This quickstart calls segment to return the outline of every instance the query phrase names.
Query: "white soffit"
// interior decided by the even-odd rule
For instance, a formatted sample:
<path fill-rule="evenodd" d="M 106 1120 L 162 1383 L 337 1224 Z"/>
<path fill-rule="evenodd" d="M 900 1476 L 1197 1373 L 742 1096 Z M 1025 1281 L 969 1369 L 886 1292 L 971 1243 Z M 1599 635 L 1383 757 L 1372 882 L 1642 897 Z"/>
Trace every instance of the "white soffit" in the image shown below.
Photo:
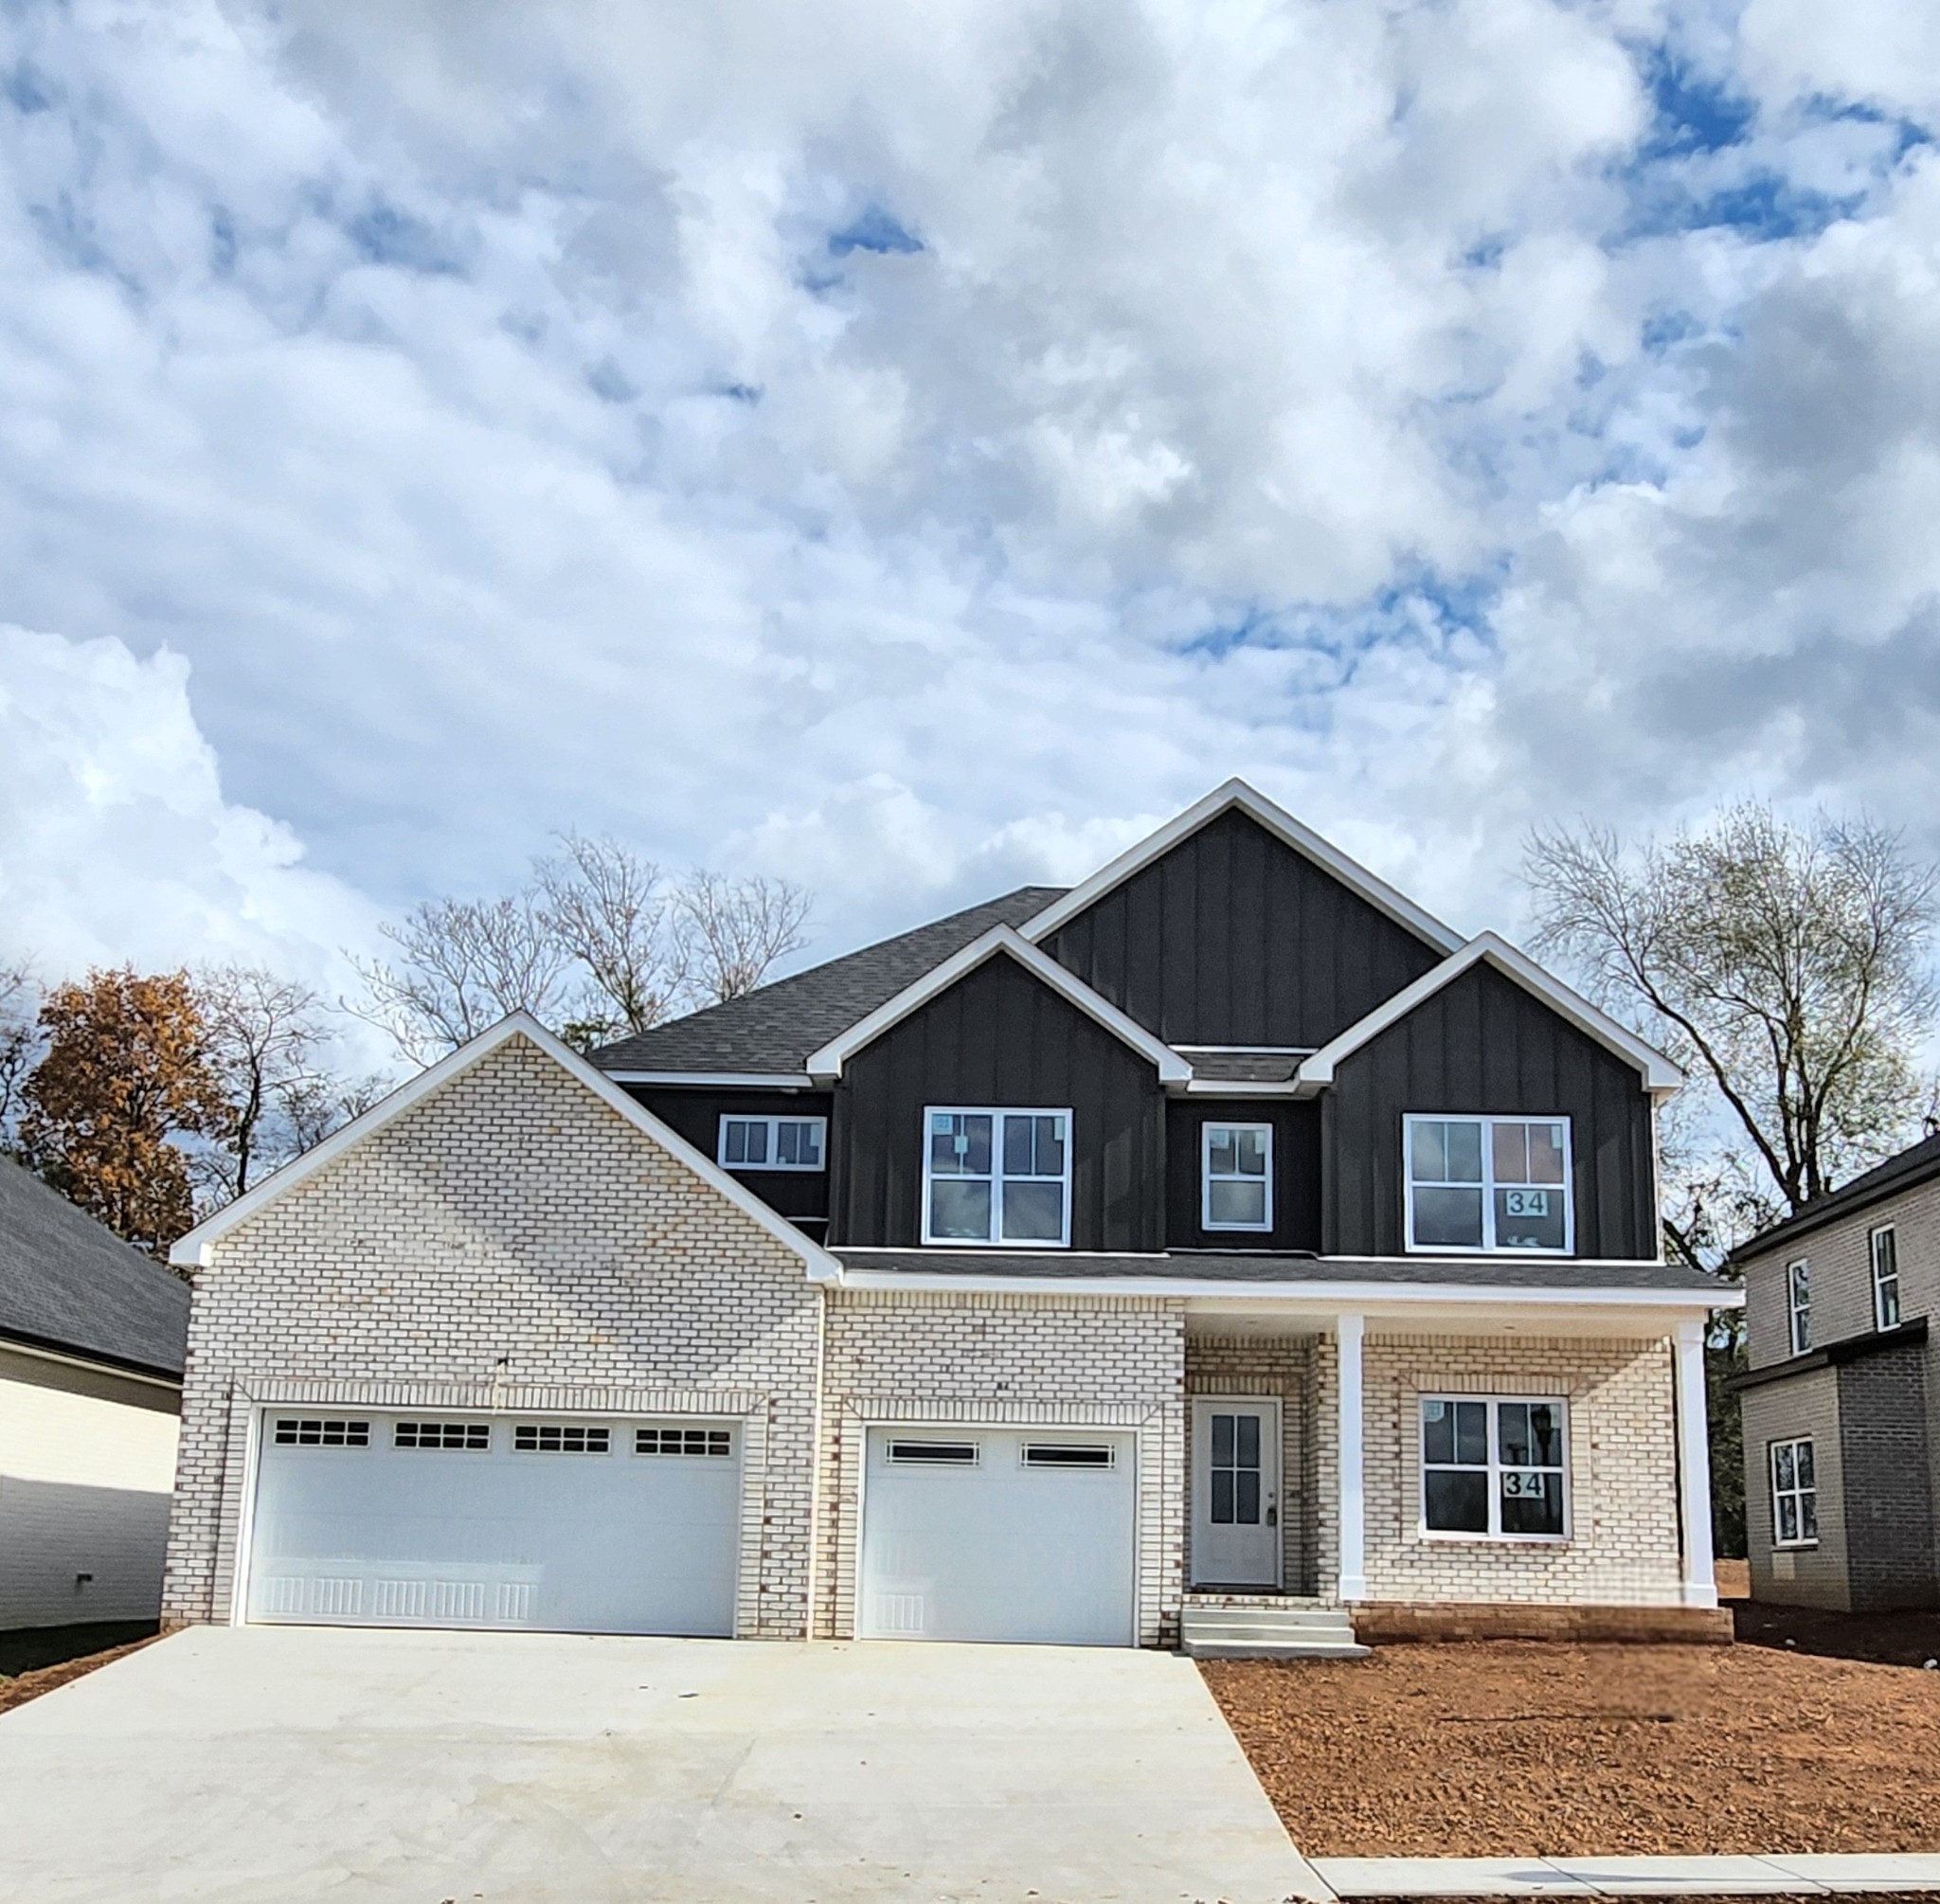
<path fill-rule="evenodd" d="M 179 1239 L 170 1249 L 170 1262 L 184 1266 L 207 1266 L 220 1239 L 513 1038 L 526 1039 L 802 1261 L 812 1282 L 839 1280 L 840 1264 L 706 1156 L 526 1013 L 516 1012 L 470 1040 Z"/>
<path fill-rule="evenodd" d="M 1309 1092 L 1333 1085 L 1337 1064 L 1410 1014 L 1429 997 L 1477 963 L 1486 961 L 1640 1071 L 1646 1090 L 1661 1097 L 1676 1092 L 1685 1082 L 1683 1073 L 1671 1060 L 1529 959 L 1526 955 L 1493 932 L 1485 931 L 1302 1062 L 1295 1081 Z"/>
<path fill-rule="evenodd" d="M 1240 809 L 1284 843 L 1341 882 L 1392 919 L 1446 955 L 1464 943 L 1462 937 L 1241 780 L 1232 779 L 1168 822 L 1023 925 L 1023 936 L 1035 943 L 1050 935 L 1155 860 L 1229 810 Z"/>
<path fill-rule="evenodd" d="M 839 1077 L 847 1059 L 935 997 L 994 957 L 1008 956 L 1156 1067 L 1161 1084 L 1188 1084 L 1194 1073 L 1188 1061 L 1007 925 L 990 929 L 809 1056 L 804 1069 L 817 1079 Z"/>

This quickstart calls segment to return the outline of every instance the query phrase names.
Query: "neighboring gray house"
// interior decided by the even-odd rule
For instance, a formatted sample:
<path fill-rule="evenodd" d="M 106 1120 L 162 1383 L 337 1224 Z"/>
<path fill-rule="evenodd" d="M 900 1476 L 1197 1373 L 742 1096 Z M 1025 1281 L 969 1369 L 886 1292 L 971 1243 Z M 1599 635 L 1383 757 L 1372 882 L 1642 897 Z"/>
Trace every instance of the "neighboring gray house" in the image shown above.
<path fill-rule="evenodd" d="M 1940 1300 L 1940 1135 L 1928 1138 L 1749 1242 L 1734 1254 L 1746 1284 L 1750 1369 L 1735 1380 L 1743 1413 L 1749 1551 L 1753 1598 L 1850 1610 L 1940 1607 L 1940 1381 L 1928 1322 Z"/>
<path fill-rule="evenodd" d="M 20 1166 L 0 1158 L 0 1630 L 133 1622 L 157 1618 L 178 1433 L 189 1293 L 182 1280 L 124 1243 Z"/>

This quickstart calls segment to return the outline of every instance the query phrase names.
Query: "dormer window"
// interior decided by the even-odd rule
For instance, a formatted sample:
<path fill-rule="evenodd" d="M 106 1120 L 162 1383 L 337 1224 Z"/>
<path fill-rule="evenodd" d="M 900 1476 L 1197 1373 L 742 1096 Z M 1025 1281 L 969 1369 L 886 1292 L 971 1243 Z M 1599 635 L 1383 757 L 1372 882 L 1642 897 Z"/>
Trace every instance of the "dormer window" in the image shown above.
<path fill-rule="evenodd" d="M 1071 1112 L 1068 1109 L 927 1107 L 925 1112 L 924 1244 L 1042 1248 L 1069 1245 Z"/>
<path fill-rule="evenodd" d="M 731 1114 L 721 1117 L 717 1160 L 728 1169 L 794 1172 L 820 1172 L 825 1166 L 827 1119 L 820 1118 L 752 1116 Z"/>
<path fill-rule="evenodd" d="M 1408 1248 L 1425 1252 L 1473 1251 L 1567 1254 L 1574 1248 L 1570 1160 L 1570 1122 L 1566 1119 L 1409 1115 L 1404 1120 Z"/>

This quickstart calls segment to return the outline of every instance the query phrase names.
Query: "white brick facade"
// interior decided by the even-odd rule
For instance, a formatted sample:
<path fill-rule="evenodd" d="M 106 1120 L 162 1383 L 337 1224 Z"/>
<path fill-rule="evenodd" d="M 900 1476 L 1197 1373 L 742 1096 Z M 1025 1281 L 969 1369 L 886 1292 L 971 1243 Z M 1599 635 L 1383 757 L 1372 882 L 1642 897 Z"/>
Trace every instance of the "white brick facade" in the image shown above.
<path fill-rule="evenodd" d="M 810 1280 L 807 1245 L 792 1248 L 536 1042 L 512 1036 L 220 1234 L 197 1278 L 164 1616 L 186 1623 L 235 1617 L 258 1411 L 288 1403 L 736 1417 L 745 1447 L 736 1633 L 748 1638 L 854 1634 L 865 1441 L 871 1424 L 1052 1424 L 1126 1428 L 1136 1441 L 1138 1626 L 1147 1645 L 1174 1639 L 1186 1578 L 1188 1393 L 1279 1393 L 1284 1404 L 1287 1587 L 1331 1598 L 1338 1571 L 1335 1341 L 1320 1323 L 1277 1338 L 1187 1337 L 1187 1302 L 1177 1297 L 847 1289 Z M 1366 1344 L 1367 1559 L 1373 1598 L 1675 1605 L 1679 1572 L 1671 1363 L 1665 1343 L 1392 1336 L 1370 1330 Z M 1554 1550 L 1423 1541 L 1419 1536 L 1417 1397 L 1426 1392 L 1566 1393 L 1571 1403 L 1573 1538 Z"/>

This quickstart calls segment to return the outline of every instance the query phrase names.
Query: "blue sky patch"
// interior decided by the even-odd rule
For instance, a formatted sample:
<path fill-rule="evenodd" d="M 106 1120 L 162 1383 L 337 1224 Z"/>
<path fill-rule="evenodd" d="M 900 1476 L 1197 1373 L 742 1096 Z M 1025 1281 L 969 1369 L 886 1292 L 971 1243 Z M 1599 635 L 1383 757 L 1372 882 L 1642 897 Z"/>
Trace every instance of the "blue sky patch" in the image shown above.
<path fill-rule="evenodd" d="M 830 253 L 836 257 L 845 257 L 857 250 L 888 255 L 907 255 L 925 251 L 924 243 L 880 206 L 872 203 L 846 226 L 830 234 L 827 242 Z"/>

